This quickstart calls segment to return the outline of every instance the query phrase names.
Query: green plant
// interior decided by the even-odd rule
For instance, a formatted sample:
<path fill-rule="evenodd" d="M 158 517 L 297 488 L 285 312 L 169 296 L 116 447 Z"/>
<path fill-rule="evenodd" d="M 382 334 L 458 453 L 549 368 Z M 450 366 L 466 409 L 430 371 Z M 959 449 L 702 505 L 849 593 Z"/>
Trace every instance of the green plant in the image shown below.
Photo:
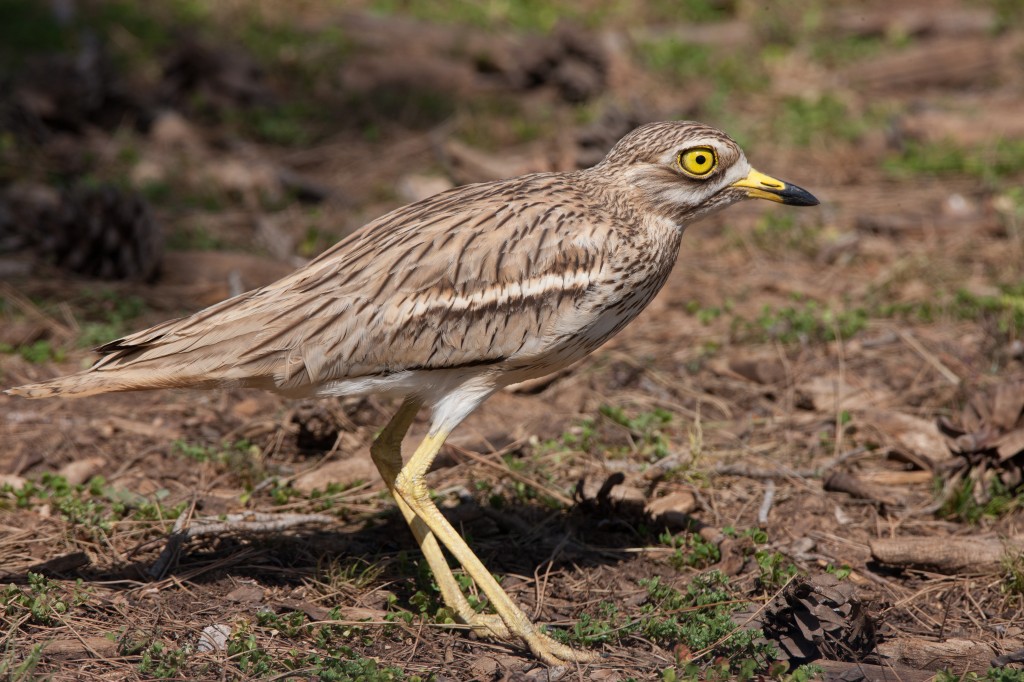
<path fill-rule="evenodd" d="M 601 603 L 598 615 L 581 614 L 571 631 L 550 631 L 551 636 L 566 642 L 589 643 L 615 642 L 632 635 L 640 635 L 668 648 L 679 645 L 694 653 L 701 652 L 711 657 L 727 661 L 726 668 L 733 673 L 763 669 L 776 655 L 774 648 L 757 640 L 764 639 L 760 630 L 740 630 L 732 620 L 731 614 L 742 605 L 729 590 L 728 578 L 718 570 L 695 575 L 684 592 L 661 582 L 660 578 L 645 579 L 638 582 L 647 592 L 647 600 L 636 615 L 623 615 L 613 604 Z M 708 666 L 703 667 L 701 674 L 709 672 Z"/>
<path fill-rule="evenodd" d="M 756 91 L 763 89 L 766 79 L 763 71 L 758 65 L 758 60 L 746 58 L 751 55 L 716 52 L 704 45 L 686 42 L 673 37 L 642 40 L 636 45 L 637 55 L 641 63 L 653 72 L 658 73 L 675 83 L 682 84 L 693 82 L 714 82 L 720 91 L 731 93 Z"/>
<path fill-rule="evenodd" d="M 168 646 L 161 642 L 153 642 L 142 651 L 138 667 L 140 672 L 155 679 L 178 678 L 184 677 L 182 672 L 193 652 L 192 648 L 187 646 L 179 648 Z"/>
<path fill-rule="evenodd" d="M 670 424 L 673 418 L 671 413 L 661 408 L 657 408 L 631 416 L 621 407 L 604 405 L 599 408 L 600 414 L 615 424 L 626 429 L 631 437 L 634 452 L 652 460 L 662 459 L 670 453 L 670 443 L 663 431 L 664 427 Z"/>
<path fill-rule="evenodd" d="M 39 625 L 53 625 L 59 622 L 70 609 L 87 601 L 88 595 L 80 579 L 69 589 L 60 583 L 47 579 L 44 575 L 28 572 L 27 577 L 27 588 L 22 588 L 13 584 L 7 585 L 0 596 L 6 616 L 14 621 L 24 619 L 31 623 Z"/>
<path fill-rule="evenodd" d="M 962 675 L 953 672 L 949 670 L 943 670 L 936 674 L 935 678 L 935 682 L 1024 682 L 1024 670 L 1008 668 L 989 668 L 985 673 L 981 674 L 974 672 L 969 672 Z"/>
<path fill-rule="evenodd" d="M 768 591 L 779 589 L 799 572 L 796 566 L 789 562 L 785 556 L 777 552 L 757 551 L 753 554 L 759 570 L 758 582 L 763 590 Z"/>
<path fill-rule="evenodd" d="M 830 563 L 825 566 L 826 573 L 832 574 L 839 580 L 845 580 L 852 572 L 852 568 L 846 564 L 839 566 Z"/>
<path fill-rule="evenodd" d="M 901 45 L 905 40 L 898 43 L 876 36 L 849 36 L 839 37 L 831 35 L 826 38 L 814 42 L 811 48 L 811 55 L 816 60 L 831 68 L 843 66 L 875 56 L 894 44 Z"/>
<path fill-rule="evenodd" d="M 696 533 L 687 533 L 682 537 L 673 534 L 666 531 L 659 536 L 660 542 L 673 548 L 674 552 L 669 558 L 669 562 L 678 570 L 688 567 L 702 569 L 721 560 L 721 554 L 717 545 L 713 542 L 706 540 Z"/>
<path fill-rule="evenodd" d="M 904 177 L 922 174 L 936 175 L 953 174 L 971 175 L 987 181 L 992 182 L 1024 172 L 1024 140 L 1015 138 L 999 138 L 993 142 L 964 147 L 952 141 L 932 142 L 925 143 L 910 141 L 901 152 L 887 158 L 884 162 L 884 168 L 895 177 Z"/>
<path fill-rule="evenodd" d="M 240 477 L 244 486 L 248 489 L 264 477 L 261 448 L 244 439 L 231 442 L 224 441 L 217 446 L 200 444 L 190 444 L 182 440 L 172 441 L 171 451 L 198 462 L 210 462 Z M 276 500 L 290 493 L 277 492 Z M 248 499 L 249 492 L 243 498 Z"/>
<path fill-rule="evenodd" d="M 264 649 L 260 646 L 255 634 L 247 632 L 244 628 L 238 632 L 234 633 L 227 641 L 227 652 L 229 657 L 242 673 L 255 678 L 264 678 L 270 675 L 276 668 L 273 657 Z"/>
<path fill-rule="evenodd" d="M 42 339 L 29 344 L 15 346 L 5 343 L 0 343 L 0 353 L 17 354 L 27 361 L 34 364 L 41 364 L 53 361 L 59 362 L 65 360 L 65 353 L 63 349 L 53 346 L 52 342 L 46 339 Z"/>
<path fill-rule="evenodd" d="M 937 514 L 941 517 L 974 525 L 978 524 L 983 518 L 999 518 L 1024 505 L 1024 495 L 1013 494 L 997 477 L 990 480 L 986 485 L 968 477 L 952 486 Z M 944 494 L 941 479 L 936 479 L 935 495 Z M 976 486 L 983 486 L 984 494 L 976 494 Z"/>
<path fill-rule="evenodd" d="M 42 658 L 43 644 L 39 644 L 32 646 L 27 653 L 22 656 L 22 652 L 14 648 L 12 640 L 8 640 L 3 655 L 0 659 L 0 677 L 7 682 L 29 682 L 40 679 L 35 670 Z"/>
<path fill-rule="evenodd" d="M 597 616 L 586 613 L 580 614 L 565 638 L 583 645 L 591 646 L 603 643 L 616 641 L 620 635 L 622 621 L 617 606 L 610 602 L 602 602 L 597 606 L 598 612 Z"/>
<path fill-rule="evenodd" d="M 760 216 L 750 236 L 753 243 L 764 252 L 782 257 L 792 254 L 810 256 L 817 253 L 819 240 L 819 227 L 815 224 L 799 220 L 791 212 L 777 211 L 767 211 Z"/>
<path fill-rule="evenodd" d="M 795 304 L 777 308 L 767 305 L 753 322 L 739 317 L 733 318 L 732 333 L 737 341 L 758 342 L 777 340 L 784 343 L 800 342 L 809 343 L 834 341 L 839 337 L 848 340 L 867 326 L 868 314 L 865 309 L 837 310 L 812 300 L 797 299 Z"/>
<path fill-rule="evenodd" d="M 1003 591 L 1009 594 L 1024 596 L 1024 552 L 1008 553 L 1002 560 L 1002 565 L 1005 575 L 1002 587 Z"/>
<path fill-rule="evenodd" d="M 779 139 L 785 139 L 798 146 L 809 146 L 813 141 L 835 140 L 856 141 L 865 131 L 867 124 L 854 118 L 841 100 L 826 94 L 813 99 L 796 97 L 787 97 L 782 101 L 779 113 L 774 122 L 773 129 L 775 136 Z"/>
<path fill-rule="evenodd" d="M 82 303 L 82 316 L 86 319 L 82 322 L 77 341 L 78 347 L 95 347 L 111 341 L 124 335 L 133 323 L 145 310 L 145 302 L 140 297 L 133 295 L 122 295 L 109 290 L 101 289 L 88 291 Z"/>
<path fill-rule="evenodd" d="M 6 501 L 12 502 L 16 507 L 25 509 L 44 504 L 59 513 L 74 531 L 92 539 L 107 536 L 113 529 L 115 524 L 122 520 L 161 522 L 176 518 L 183 508 L 185 503 L 169 506 L 162 504 L 169 492 L 161 489 L 148 497 L 109 486 L 103 477 L 95 476 L 84 484 L 70 485 L 64 477 L 46 472 L 36 482 L 30 481 L 20 488 L 15 488 L 7 484 L 0 486 L 0 506 Z"/>

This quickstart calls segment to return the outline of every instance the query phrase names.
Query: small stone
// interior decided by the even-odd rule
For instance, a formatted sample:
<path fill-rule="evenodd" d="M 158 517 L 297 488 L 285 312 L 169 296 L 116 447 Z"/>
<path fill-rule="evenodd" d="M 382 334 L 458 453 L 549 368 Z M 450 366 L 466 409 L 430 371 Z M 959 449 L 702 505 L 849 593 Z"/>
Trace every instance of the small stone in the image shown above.
<path fill-rule="evenodd" d="M 197 651 L 202 653 L 209 652 L 219 652 L 226 650 L 227 639 L 231 632 L 230 626 L 223 624 L 216 624 L 204 627 L 197 644 Z"/>

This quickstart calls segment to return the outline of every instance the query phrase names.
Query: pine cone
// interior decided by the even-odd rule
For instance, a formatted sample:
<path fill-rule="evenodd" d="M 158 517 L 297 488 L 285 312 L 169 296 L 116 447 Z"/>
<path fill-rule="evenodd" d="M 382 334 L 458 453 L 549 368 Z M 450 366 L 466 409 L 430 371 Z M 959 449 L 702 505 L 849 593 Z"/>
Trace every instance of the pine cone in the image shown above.
<path fill-rule="evenodd" d="M 123 279 L 150 281 L 158 275 L 162 252 L 162 239 L 160 230 L 144 200 L 136 193 L 108 186 L 73 189 L 64 195 L 60 211 L 53 218 L 42 250 L 51 255 L 58 266 L 81 274 L 104 279 Z"/>
<path fill-rule="evenodd" d="M 795 578 L 764 610 L 758 619 L 766 638 L 779 646 L 781 658 L 800 664 L 822 658 L 837 660 L 862 660 L 873 652 L 875 647 L 875 621 L 858 597 L 852 584 L 840 581 L 830 574 L 820 574 L 805 578 Z"/>

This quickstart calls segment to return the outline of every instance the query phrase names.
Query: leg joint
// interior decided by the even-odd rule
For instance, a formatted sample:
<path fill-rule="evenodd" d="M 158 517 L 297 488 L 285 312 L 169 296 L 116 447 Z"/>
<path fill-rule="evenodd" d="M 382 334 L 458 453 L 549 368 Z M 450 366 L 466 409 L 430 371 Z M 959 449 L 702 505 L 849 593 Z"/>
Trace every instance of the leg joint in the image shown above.
<path fill-rule="evenodd" d="M 418 506 L 429 502 L 429 491 L 422 477 L 416 476 L 410 477 L 407 471 L 403 470 L 398 473 L 395 479 L 395 487 L 409 503 Z"/>

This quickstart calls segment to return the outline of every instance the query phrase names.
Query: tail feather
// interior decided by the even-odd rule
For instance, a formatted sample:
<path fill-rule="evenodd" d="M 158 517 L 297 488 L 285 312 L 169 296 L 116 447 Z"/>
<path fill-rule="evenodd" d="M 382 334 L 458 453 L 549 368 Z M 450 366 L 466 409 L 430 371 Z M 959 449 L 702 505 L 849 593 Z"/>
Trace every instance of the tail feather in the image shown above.
<path fill-rule="evenodd" d="M 33 399 L 53 397 L 78 398 L 105 393 L 182 387 L 208 388 L 221 383 L 208 378 L 178 373 L 166 373 L 156 372 L 151 369 L 133 369 L 127 368 L 108 372 L 99 372 L 91 370 L 42 382 L 7 389 L 4 393 Z"/>

